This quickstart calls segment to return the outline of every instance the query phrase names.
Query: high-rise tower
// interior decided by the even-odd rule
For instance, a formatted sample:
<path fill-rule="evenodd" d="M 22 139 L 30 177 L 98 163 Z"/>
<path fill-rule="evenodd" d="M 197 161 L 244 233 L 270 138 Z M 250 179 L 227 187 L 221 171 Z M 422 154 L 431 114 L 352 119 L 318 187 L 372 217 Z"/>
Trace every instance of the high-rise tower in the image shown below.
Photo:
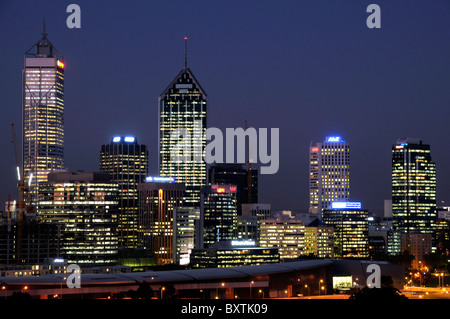
<path fill-rule="evenodd" d="M 430 146 L 422 143 L 422 140 L 418 138 L 400 138 L 392 148 L 392 205 L 393 225 L 396 230 L 406 233 L 412 232 L 427 233 L 434 233 L 436 224 L 436 165 L 431 159 Z"/>
<path fill-rule="evenodd" d="M 183 203 L 187 206 L 200 206 L 200 190 L 206 183 L 206 163 L 203 156 L 206 145 L 206 138 L 205 133 L 207 125 L 207 95 L 187 65 L 187 59 L 182 69 L 160 96 L 158 101 L 159 115 L 159 170 L 160 176 L 171 177 L 186 185 L 186 193 Z"/>
<path fill-rule="evenodd" d="M 112 181 L 117 183 L 119 188 L 118 222 L 119 244 L 119 248 L 138 248 L 138 194 L 137 187 L 139 183 L 144 183 L 148 173 L 148 150 L 146 145 L 138 144 L 137 139 L 131 136 L 118 136 L 113 138 L 110 144 L 101 145 L 100 160 L 100 171 L 109 173 Z"/>
<path fill-rule="evenodd" d="M 65 64 L 62 56 L 46 37 L 45 21 L 41 39 L 26 52 L 24 58 L 23 81 L 23 106 L 22 110 L 23 124 L 22 162 L 24 178 L 29 186 L 25 199 L 28 204 L 36 204 L 37 200 L 39 182 L 47 181 L 47 173 L 57 170 L 64 169 L 64 72 Z"/>
<path fill-rule="evenodd" d="M 324 209 L 329 209 L 332 202 L 337 201 L 348 201 L 350 193 L 350 148 L 348 143 L 339 136 L 331 136 L 326 138 L 324 142 L 310 146 L 310 175 L 309 179 L 310 185 L 310 213 L 321 214 Z"/>

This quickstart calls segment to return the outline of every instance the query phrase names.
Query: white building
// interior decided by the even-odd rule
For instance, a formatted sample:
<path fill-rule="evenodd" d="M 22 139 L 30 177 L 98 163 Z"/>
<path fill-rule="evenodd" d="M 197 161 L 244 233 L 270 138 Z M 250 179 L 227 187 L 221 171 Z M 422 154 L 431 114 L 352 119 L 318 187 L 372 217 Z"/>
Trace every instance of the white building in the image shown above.
<path fill-rule="evenodd" d="M 350 194 L 350 147 L 348 143 L 339 136 L 331 136 L 326 138 L 324 142 L 318 143 L 310 146 L 310 204 L 309 209 L 310 213 L 321 214 L 323 210 L 330 208 L 331 202 L 340 201 L 348 201 Z"/>

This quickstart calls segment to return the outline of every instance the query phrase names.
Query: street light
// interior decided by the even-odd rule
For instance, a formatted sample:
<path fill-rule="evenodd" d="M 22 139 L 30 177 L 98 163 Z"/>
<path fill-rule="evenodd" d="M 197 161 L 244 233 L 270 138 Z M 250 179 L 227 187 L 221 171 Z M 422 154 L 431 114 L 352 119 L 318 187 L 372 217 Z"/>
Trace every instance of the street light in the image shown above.
<path fill-rule="evenodd" d="M 250 293 L 249 291 L 250 295 L 250 299 L 252 299 L 252 286 L 254 283 L 254 281 L 251 281 L 250 284 Z"/>
<path fill-rule="evenodd" d="M 259 291 L 260 295 L 262 293 L 263 298 L 261 299 L 264 299 L 264 292 L 261 288 Z"/>
<path fill-rule="evenodd" d="M 323 279 L 320 279 L 319 284 L 319 294 L 320 296 L 320 291 L 322 287 L 321 286 L 322 282 L 323 284 Z"/>
<path fill-rule="evenodd" d="M 163 292 L 166 288 L 165 287 L 161 287 L 161 299 L 163 299 Z"/>
<path fill-rule="evenodd" d="M 4 291 L 4 295 L 5 299 L 7 298 L 6 289 L 7 289 L 6 285 L 2 285 L 1 288 L 2 291 Z"/>

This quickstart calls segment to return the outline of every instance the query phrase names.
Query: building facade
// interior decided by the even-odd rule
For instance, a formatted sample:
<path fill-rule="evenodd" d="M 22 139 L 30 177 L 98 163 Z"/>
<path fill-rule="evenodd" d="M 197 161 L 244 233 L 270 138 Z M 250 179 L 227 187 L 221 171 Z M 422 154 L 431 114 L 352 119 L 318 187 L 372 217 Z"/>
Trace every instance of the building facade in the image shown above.
<path fill-rule="evenodd" d="M 184 200 L 185 206 L 200 207 L 200 190 L 206 183 L 207 176 L 206 163 L 204 159 L 204 152 L 206 145 L 207 109 L 207 95 L 189 68 L 185 66 L 159 97 L 158 103 L 159 119 L 159 174 L 163 177 L 174 177 L 177 182 L 186 184 L 186 194 Z"/>
<path fill-rule="evenodd" d="M 402 233 L 401 238 L 402 252 L 406 250 L 415 257 L 412 261 L 411 266 L 414 269 L 420 269 L 425 266 L 424 261 L 425 256 L 432 253 L 432 234 L 429 233 L 412 232 L 408 233 Z"/>
<path fill-rule="evenodd" d="M 207 248 L 212 244 L 222 241 L 235 240 L 237 237 L 237 214 L 236 197 L 237 187 L 233 185 L 207 185 L 201 189 L 201 204 L 200 209 L 201 213 L 200 226 L 203 232 L 203 236 L 199 239 L 202 240 L 198 248 Z"/>
<path fill-rule="evenodd" d="M 242 216 L 242 205 L 258 203 L 258 170 L 254 168 L 247 168 L 242 164 L 229 164 L 225 163 L 223 164 L 215 164 L 210 167 L 208 171 L 208 180 L 209 184 L 216 184 L 237 185 L 237 191 L 236 196 L 237 200 L 237 212 L 238 216 Z"/>
<path fill-rule="evenodd" d="M 334 231 L 333 227 L 328 226 L 317 219 L 306 226 L 305 225 L 304 248 L 303 254 L 306 256 L 313 256 L 319 258 L 334 258 Z"/>
<path fill-rule="evenodd" d="M 271 204 L 255 203 L 253 204 L 241 204 L 242 211 L 241 215 L 237 217 L 237 238 L 241 240 L 253 240 L 259 244 L 260 230 L 260 225 L 262 220 L 270 218 L 271 212 Z"/>
<path fill-rule="evenodd" d="M 37 202 L 39 189 L 39 183 L 47 180 L 47 174 L 52 171 L 64 169 L 64 74 L 65 62 L 62 56 L 47 38 L 44 25 L 42 38 L 25 53 L 23 74 L 22 141 L 22 172 L 25 183 L 29 185 L 24 198 L 28 206 L 35 206 Z"/>
<path fill-rule="evenodd" d="M 155 178 L 149 178 L 151 181 L 138 185 L 139 211 L 139 225 L 138 229 L 139 233 L 139 247 L 151 250 L 155 257 L 156 263 L 160 265 L 173 263 L 174 246 L 173 243 L 173 216 L 175 207 L 183 207 L 183 200 L 185 189 L 185 183 L 176 183 L 173 178 L 169 178 L 163 179 L 157 178 L 158 182 L 154 182 Z"/>
<path fill-rule="evenodd" d="M 119 248 L 138 248 L 138 201 L 137 184 L 144 183 L 148 173 L 148 150 L 146 145 L 140 145 L 135 137 L 127 136 L 118 136 L 113 138 L 110 144 L 101 145 L 100 158 L 100 171 L 109 173 L 112 181 L 117 183 L 119 188 L 119 203 L 118 222 Z"/>
<path fill-rule="evenodd" d="M 334 228 L 334 258 L 367 258 L 369 254 L 368 227 L 368 211 L 361 209 L 361 203 L 357 202 L 334 202 L 331 209 L 324 210 L 322 216 L 322 220 L 326 225 Z"/>
<path fill-rule="evenodd" d="M 305 240 L 305 226 L 303 221 L 294 217 L 289 214 L 278 214 L 272 218 L 261 220 L 259 245 L 260 247 L 277 248 L 281 259 L 293 259 L 298 258 L 304 254 Z"/>
<path fill-rule="evenodd" d="M 430 146 L 422 143 L 422 140 L 417 138 L 400 138 L 392 148 L 392 205 L 393 225 L 394 229 L 404 233 L 414 232 L 429 233 L 434 234 L 436 225 L 436 164 L 432 162 L 431 155 Z"/>
<path fill-rule="evenodd" d="M 199 245 L 199 236 L 201 233 L 200 228 L 200 208 L 196 207 L 187 208 L 179 207 L 174 207 L 173 214 L 173 254 L 174 264 L 187 265 L 190 263 L 190 254 L 195 247 Z"/>
<path fill-rule="evenodd" d="M 39 184 L 39 216 L 43 223 L 54 225 L 58 228 L 58 257 L 67 259 L 69 264 L 75 263 L 81 266 L 96 266 L 116 264 L 118 251 L 117 215 L 118 211 L 118 184 L 111 181 L 109 174 L 93 172 L 56 172 L 48 174 L 48 181 Z"/>
<path fill-rule="evenodd" d="M 309 209 L 310 213 L 319 214 L 325 209 L 329 209 L 332 202 L 337 201 L 348 201 L 350 196 L 350 144 L 338 136 L 329 136 L 322 142 L 310 146 L 309 181 L 309 188 L 310 202 Z"/>
<path fill-rule="evenodd" d="M 205 249 L 195 249 L 192 251 L 191 262 L 191 268 L 216 268 L 242 266 L 253 265 L 257 265 L 269 263 L 280 263 L 280 256 L 276 248 L 256 247 L 254 241 L 239 241 L 224 241 L 216 243 Z"/>

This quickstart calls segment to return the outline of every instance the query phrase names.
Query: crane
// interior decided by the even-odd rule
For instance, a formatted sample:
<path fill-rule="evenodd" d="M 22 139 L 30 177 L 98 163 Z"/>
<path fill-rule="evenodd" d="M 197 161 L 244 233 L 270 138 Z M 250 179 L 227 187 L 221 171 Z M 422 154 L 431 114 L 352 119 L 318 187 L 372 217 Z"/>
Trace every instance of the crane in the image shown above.
<path fill-rule="evenodd" d="M 21 264 L 22 260 L 21 252 L 22 254 L 22 242 L 23 222 L 25 205 L 24 198 L 24 193 L 27 186 L 25 185 L 23 172 L 21 172 L 19 158 L 17 149 L 15 129 L 14 123 L 11 123 L 11 126 L 13 139 L 12 143 L 14 144 L 16 164 L 16 167 L 18 178 L 19 199 L 17 205 L 18 222 L 17 245 L 17 263 Z"/>

